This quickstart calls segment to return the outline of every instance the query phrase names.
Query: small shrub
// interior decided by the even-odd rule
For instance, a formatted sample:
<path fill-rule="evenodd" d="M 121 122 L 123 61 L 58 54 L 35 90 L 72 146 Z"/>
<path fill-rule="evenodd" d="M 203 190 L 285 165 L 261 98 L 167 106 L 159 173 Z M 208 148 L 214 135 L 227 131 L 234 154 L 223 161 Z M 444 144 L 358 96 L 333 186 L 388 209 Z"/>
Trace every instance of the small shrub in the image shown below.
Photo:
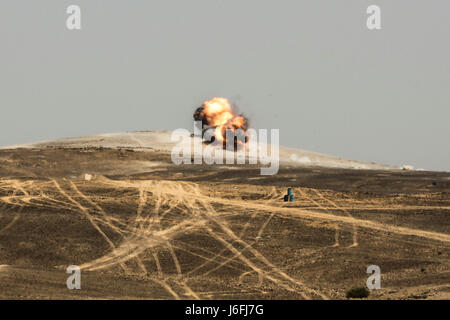
<path fill-rule="evenodd" d="M 349 289 L 346 293 L 346 298 L 366 298 L 368 297 L 370 292 L 369 291 L 366 287 L 356 287 Z"/>

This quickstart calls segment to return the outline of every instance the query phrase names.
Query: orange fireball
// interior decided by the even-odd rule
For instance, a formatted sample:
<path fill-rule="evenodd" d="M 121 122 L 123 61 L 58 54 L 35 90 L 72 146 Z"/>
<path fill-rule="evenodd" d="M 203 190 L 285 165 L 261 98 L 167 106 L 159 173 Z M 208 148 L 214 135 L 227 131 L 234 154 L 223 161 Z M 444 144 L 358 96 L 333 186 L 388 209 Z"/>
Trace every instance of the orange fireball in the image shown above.
<path fill-rule="evenodd" d="M 226 130 L 231 130 L 235 132 L 238 128 L 246 131 L 248 127 L 248 121 L 243 115 L 235 115 L 229 102 L 226 98 L 216 97 L 203 103 L 201 107 L 197 109 L 193 116 L 196 121 L 202 121 L 202 125 L 203 129 L 210 127 L 215 127 L 215 140 L 225 142 L 226 138 Z"/>

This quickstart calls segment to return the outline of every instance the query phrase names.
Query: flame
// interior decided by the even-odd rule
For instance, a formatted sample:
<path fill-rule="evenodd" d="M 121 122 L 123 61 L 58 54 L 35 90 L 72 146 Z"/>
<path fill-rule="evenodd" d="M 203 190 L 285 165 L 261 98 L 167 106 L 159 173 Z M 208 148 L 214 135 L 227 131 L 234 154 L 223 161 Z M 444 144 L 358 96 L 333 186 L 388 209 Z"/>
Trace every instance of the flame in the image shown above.
<path fill-rule="evenodd" d="M 239 129 L 246 131 L 248 126 L 247 119 L 241 115 L 235 115 L 229 102 L 226 98 L 218 97 L 214 97 L 213 99 L 204 102 L 200 108 L 194 113 L 194 119 L 202 121 L 203 126 L 215 127 L 215 137 L 217 141 L 225 142 L 226 138 L 226 130 L 231 130 L 235 131 Z"/>
<path fill-rule="evenodd" d="M 206 116 L 209 120 L 209 125 L 214 126 L 221 126 L 225 124 L 225 123 L 233 118 L 233 115 L 230 104 L 226 98 L 220 98 L 216 97 L 211 100 L 207 101 L 203 103 L 204 112 Z"/>

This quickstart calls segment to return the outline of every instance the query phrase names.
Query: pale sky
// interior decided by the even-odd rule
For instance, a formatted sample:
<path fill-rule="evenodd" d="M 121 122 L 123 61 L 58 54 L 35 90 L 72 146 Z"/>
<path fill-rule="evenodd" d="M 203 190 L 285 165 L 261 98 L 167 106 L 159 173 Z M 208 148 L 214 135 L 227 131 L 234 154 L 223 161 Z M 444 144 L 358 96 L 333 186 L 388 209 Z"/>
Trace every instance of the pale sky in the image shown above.
<path fill-rule="evenodd" d="M 280 129 L 281 145 L 359 160 L 394 165 L 409 164 L 419 168 L 450 171 L 450 0 L 398 0 L 346 0 L 291 0 L 192 0 L 188 1 L 44 0 L 1 0 L 0 5 L 0 105 L 1 111 L 0 146 L 66 137 L 136 130 L 192 129 L 192 112 L 204 101 L 216 96 L 228 97 L 249 117 L 253 128 Z M 66 27 L 66 8 L 72 4 L 81 6 L 81 31 L 69 31 Z M 371 3 L 381 7 L 381 30 L 371 31 L 366 28 L 366 9 Z"/>

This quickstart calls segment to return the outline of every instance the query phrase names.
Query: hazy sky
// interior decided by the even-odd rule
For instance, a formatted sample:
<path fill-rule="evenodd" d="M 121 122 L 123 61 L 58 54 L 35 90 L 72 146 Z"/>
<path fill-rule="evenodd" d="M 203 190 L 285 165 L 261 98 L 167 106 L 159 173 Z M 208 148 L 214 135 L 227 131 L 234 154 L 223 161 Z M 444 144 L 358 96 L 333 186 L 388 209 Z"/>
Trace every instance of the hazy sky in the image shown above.
<path fill-rule="evenodd" d="M 355 159 L 395 165 L 410 164 L 419 168 L 450 171 L 450 0 L 388 0 L 312 0 L 308 1 L 218 0 L 163 1 L 149 0 L 116 1 L 2 0 L 0 4 L 0 105 L 1 111 L 0 146 L 65 137 L 134 130 L 192 128 L 192 113 L 202 102 L 215 96 L 225 96 L 238 105 L 256 128 L 279 128 L 282 145 Z M 82 30 L 69 32 L 66 27 L 66 9 L 71 3 L 81 6 Z M 371 3 L 381 6 L 381 30 L 369 31 L 366 26 L 366 9 Z"/>

